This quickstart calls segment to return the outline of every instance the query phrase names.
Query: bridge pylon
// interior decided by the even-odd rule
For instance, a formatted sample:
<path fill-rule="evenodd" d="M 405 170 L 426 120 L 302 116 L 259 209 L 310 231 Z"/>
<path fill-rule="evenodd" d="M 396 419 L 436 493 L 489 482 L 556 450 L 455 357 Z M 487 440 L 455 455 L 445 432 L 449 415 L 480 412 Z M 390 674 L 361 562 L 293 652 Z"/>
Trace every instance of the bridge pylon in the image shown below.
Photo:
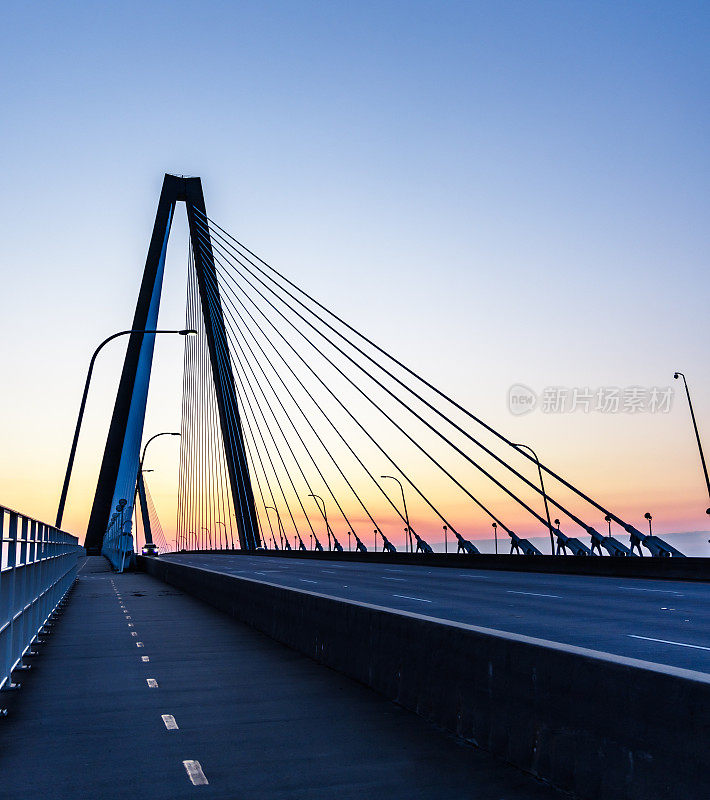
<path fill-rule="evenodd" d="M 168 240 L 177 202 L 185 202 L 200 301 L 227 469 L 241 549 L 254 549 L 261 545 L 231 361 L 229 351 L 211 244 L 204 233 L 198 234 L 196 213 L 207 214 L 200 177 L 185 177 L 165 174 L 132 326 L 128 345 L 109 429 L 84 545 L 89 554 L 99 554 L 112 511 L 122 498 L 133 498 L 138 466 L 153 355 L 155 334 L 139 332 L 156 329 Z M 126 509 L 123 519 L 130 520 L 132 507 Z"/>

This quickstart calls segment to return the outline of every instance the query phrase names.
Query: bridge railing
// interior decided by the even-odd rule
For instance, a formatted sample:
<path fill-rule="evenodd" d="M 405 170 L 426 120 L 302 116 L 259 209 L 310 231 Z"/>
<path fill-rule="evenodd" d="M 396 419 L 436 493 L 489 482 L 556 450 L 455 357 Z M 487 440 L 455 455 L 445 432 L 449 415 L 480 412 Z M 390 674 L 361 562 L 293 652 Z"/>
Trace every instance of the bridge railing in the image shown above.
<path fill-rule="evenodd" d="M 54 610 L 71 587 L 76 577 L 79 555 L 84 552 L 75 536 L 0 505 L 0 541 L 2 545 L 0 569 L 0 688 L 11 687 L 11 674 L 38 638 L 40 632 Z"/>

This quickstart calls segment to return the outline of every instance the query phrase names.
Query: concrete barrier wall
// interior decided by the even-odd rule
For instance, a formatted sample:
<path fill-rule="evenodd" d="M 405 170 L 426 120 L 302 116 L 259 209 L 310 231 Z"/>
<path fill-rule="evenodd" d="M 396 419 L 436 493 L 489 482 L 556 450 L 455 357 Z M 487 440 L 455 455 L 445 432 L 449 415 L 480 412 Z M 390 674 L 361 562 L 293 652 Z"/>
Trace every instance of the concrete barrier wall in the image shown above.
<path fill-rule="evenodd" d="M 693 557 L 681 558 L 625 557 L 598 556 L 588 557 L 542 555 L 538 556 L 440 553 L 427 554 L 398 552 L 394 554 L 370 551 L 363 553 L 356 552 L 280 551 L 258 551 L 259 557 L 292 558 L 347 562 L 388 563 L 456 568 L 461 569 L 487 569 L 491 570 L 638 578 L 669 580 L 710 581 L 710 558 Z M 208 550 L 204 551 L 183 551 L 202 555 L 209 553 L 253 557 L 256 553 L 237 550 Z"/>
<path fill-rule="evenodd" d="M 710 679 L 706 675 L 514 635 L 282 587 L 151 558 L 138 557 L 140 569 L 203 600 L 306 655 L 365 684 L 390 699 L 491 753 L 585 800 L 704 800 L 710 797 L 710 781 L 707 763 L 710 740 Z"/>

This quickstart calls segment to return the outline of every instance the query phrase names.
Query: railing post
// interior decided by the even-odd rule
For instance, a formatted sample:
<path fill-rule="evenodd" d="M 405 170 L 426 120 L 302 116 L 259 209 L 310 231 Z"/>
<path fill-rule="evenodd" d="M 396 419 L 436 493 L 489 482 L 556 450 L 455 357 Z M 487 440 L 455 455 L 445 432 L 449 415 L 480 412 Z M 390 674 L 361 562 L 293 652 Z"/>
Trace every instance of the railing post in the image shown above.
<path fill-rule="evenodd" d="M 6 616 L 5 645 L 3 655 L 2 674 L 1 678 L 3 689 L 12 687 L 11 673 L 14 662 L 13 657 L 16 632 L 15 619 L 17 545 L 18 527 L 18 514 L 10 510 L 7 543 L 7 575 L 9 579 L 7 583 L 7 601 Z"/>
<path fill-rule="evenodd" d="M 45 524 L 0 506 L 0 689 L 16 688 L 12 681 L 12 671 L 22 664 L 22 657 L 32 652 L 32 647 L 38 640 L 40 632 L 59 602 L 70 588 L 75 578 L 79 546 L 76 538 Z"/>

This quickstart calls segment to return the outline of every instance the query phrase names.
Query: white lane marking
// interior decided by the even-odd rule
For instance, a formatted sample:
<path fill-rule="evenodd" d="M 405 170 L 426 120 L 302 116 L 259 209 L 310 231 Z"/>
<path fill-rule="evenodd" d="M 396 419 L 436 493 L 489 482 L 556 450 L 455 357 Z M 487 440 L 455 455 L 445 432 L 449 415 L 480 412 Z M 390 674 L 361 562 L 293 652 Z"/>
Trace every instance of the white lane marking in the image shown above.
<path fill-rule="evenodd" d="M 430 603 L 433 602 L 430 600 L 424 599 L 416 597 L 407 596 L 395 594 L 391 595 L 394 597 L 413 600 Z"/>
<path fill-rule="evenodd" d="M 167 730 L 177 730 L 179 729 L 175 719 L 173 715 L 163 714 L 161 716 Z"/>
<path fill-rule="evenodd" d="M 515 594 L 532 596 L 550 598 L 561 599 L 561 596 L 531 592 L 520 591 L 510 590 L 506 590 L 507 593 L 511 593 Z"/>
<path fill-rule="evenodd" d="M 677 596 L 683 596 L 683 594 L 679 592 L 671 590 L 648 589 L 644 588 L 630 587 L 618 586 L 617 588 L 624 590 L 633 591 L 645 592 L 650 593 L 658 593 L 669 594 Z"/>
<path fill-rule="evenodd" d="M 384 576 L 383 575 L 382 579 L 390 581 L 405 581 L 405 579 L 401 578 L 388 577 Z"/>
<path fill-rule="evenodd" d="M 127 624 L 129 628 L 133 628 L 134 626 L 134 624 L 130 622 L 128 623 Z"/>
<path fill-rule="evenodd" d="M 183 764 L 186 770 L 187 774 L 193 785 L 207 785 L 208 781 L 199 762 L 195 760 L 184 760 Z"/>
<path fill-rule="evenodd" d="M 141 642 L 136 642 L 136 646 L 140 648 L 144 647 L 144 644 Z"/>
<path fill-rule="evenodd" d="M 142 663 L 143 662 L 149 662 L 150 660 L 151 659 L 147 656 L 141 656 Z"/>
<path fill-rule="evenodd" d="M 156 679 L 152 678 L 148 678 L 146 679 L 148 687 L 153 688 L 158 688 L 158 683 Z"/>
<path fill-rule="evenodd" d="M 306 579 L 299 579 L 299 581 L 304 582 L 315 584 L 317 583 L 317 581 Z"/>
<path fill-rule="evenodd" d="M 131 636 L 137 637 L 137 632 L 133 631 L 131 632 Z"/>
<path fill-rule="evenodd" d="M 698 649 L 706 651 L 710 651 L 710 647 L 666 640 L 630 634 L 629 637 L 632 638 L 661 643 L 672 645 L 681 646 L 694 649 Z"/>

